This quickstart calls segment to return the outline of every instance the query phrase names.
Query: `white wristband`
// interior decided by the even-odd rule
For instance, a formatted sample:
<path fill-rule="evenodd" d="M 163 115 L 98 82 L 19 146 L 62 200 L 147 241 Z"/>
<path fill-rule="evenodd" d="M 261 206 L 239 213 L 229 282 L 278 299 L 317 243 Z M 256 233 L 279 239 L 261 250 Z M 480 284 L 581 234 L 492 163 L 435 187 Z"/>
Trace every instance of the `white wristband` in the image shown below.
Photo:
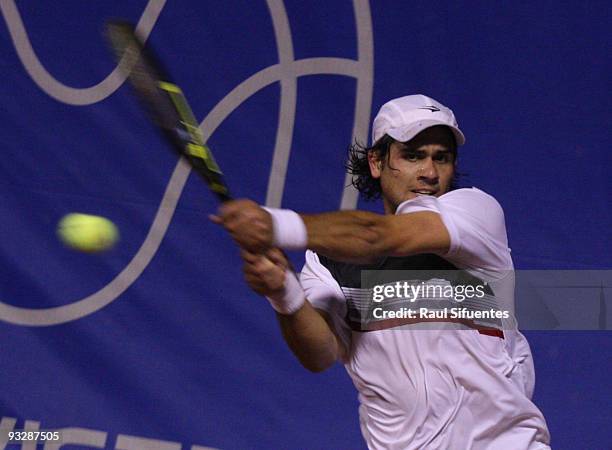
<path fill-rule="evenodd" d="M 301 250 L 307 248 L 308 239 L 306 227 L 301 217 L 294 210 L 270 208 L 263 208 L 271 214 L 273 223 L 273 245 L 288 250 Z"/>
<path fill-rule="evenodd" d="M 266 296 L 272 307 L 280 314 L 289 315 L 295 313 L 302 307 L 305 302 L 305 294 L 294 272 L 290 269 L 286 269 L 284 287 L 281 293 L 270 297 Z"/>

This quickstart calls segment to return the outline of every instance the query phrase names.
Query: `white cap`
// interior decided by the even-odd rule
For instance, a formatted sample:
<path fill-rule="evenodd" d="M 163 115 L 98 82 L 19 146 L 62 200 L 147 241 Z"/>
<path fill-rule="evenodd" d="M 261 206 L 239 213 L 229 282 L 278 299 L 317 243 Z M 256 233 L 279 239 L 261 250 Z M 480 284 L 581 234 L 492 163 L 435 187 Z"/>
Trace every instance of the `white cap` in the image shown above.
<path fill-rule="evenodd" d="M 458 125 L 452 110 L 433 99 L 423 95 L 411 95 L 394 99 L 384 104 L 379 111 L 373 122 L 372 137 L 373 144 L 386 134 L 398 141 L 403 142 L 409 141 L 419 133 L 427 128 L 438 125 L 443 125 L 449 127 L 455 136 L 457 145 L 465 144 L 465 138 Z"/>

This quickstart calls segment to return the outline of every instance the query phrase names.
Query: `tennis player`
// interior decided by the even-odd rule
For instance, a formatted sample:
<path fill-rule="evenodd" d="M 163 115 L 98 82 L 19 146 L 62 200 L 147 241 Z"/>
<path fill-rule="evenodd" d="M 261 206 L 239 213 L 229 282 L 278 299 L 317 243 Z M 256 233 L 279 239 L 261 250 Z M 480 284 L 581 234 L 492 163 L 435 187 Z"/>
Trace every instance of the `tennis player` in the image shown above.
<path fill-rule="evenodd" d="M 383 105 L 373 122 L 372 147 L 352 147 L 350 168 L 354 184 L 366 198 L 382 198 L 385 215 L 359 211 L 342 211 L 303 216 L 289 210 L 263 208 L 248 199 L 225 203 L 214 220 L 224 226 L 243 250 L 245 279 L 256 292 L 266 296 L 277 312 L 285 340 L 302 364 L 311 371 L 322 371 L 341 360 L 359 392 L 361 429 L 369 449 L 549 449 L 549 435 L 544 417 L 531 400 L 535 379 L 530 347 L 513 320 L 514 271 L 508 244 L 503 210 L 494 197 L 476 188 L 454 189 L 458 147 L 466 142 L 451 110 L 433 99 L 420 94 L 395 99 Z M 392 295 L 393 311 L 388 315 L 373 314 L 372 286 L 362 287 L 361 275 L 363 270 L 442 270 L 461 274 L 459 279 L 476 289 L 483 289 L 483 297 L 462 303 L 463 316 L 454 319 L 448 315 L 449 305 L 458 298 L 432 300 L 422 295 Z M 298 280 L 277 247 L 290 250 L 307 249 L 305 265 Z M 457 280 L 424 277 L 412 287 L 458 286 Z M 416 310 L 423 305 L 431 317 L 405 317 L 398 313 L 406 303 Z M 479 315 L 488 306 L 501 315 L 482 319 Z"/>

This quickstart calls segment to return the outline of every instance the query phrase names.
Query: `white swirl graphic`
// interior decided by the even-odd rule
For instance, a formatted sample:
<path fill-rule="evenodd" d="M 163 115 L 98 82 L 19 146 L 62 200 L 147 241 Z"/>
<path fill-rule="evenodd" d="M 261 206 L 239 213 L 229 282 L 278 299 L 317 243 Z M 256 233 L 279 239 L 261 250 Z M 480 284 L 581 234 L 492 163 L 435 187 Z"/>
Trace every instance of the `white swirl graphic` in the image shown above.
<path fill-rule="evenodd" d="M 259 71 L 241 83 L 223 98 L 202 121 L 200 126 L 206 141 L 228 116 L 246 100 L 268 85 L 279 82 L 281 87 L 279 119 L 267 193 L 266 205 L 280 207 L 282 198 L 294 127 L 298 77 L 317 74 L 342 75 L 357 79 L 355 108 L 352 137 L 362 142 L 367 142 L 373 85 L 373 44 L 371 14 L 368 0 L 353 0 L 358 46 L 358 60 L 324 57 L 295 60 L 289 23 L 283 0 L 267 0 L 277 44 L 279 63 Z M 130 262 L 110 283 L 89 296 L 62 306 L 36 309 L 18 307 L 0 302 L 0 320 L 19 325 L 32 326 L 46 326 L 62 324 L 84 317 L 104 307 L 116 299 L 139 277 L 155 255 L 166 232 L 191 169 L 181 158 L 177 164 L 170 179 L 145 240 Z M 0 0 L 0 6 L 18 55 L 27 72 L 42 90 L 58 101 L 74 105 L 85 105 L 101 101 L 113 93 L 125 81 L 116 68 L 101 82 L 88 88 L 72 88 L 56 80 L 42 65 L 32 48 L 19 13 L 13 0 Z M 165 0 L 150 0 L 136 26 L 145 37 L 149 35 L 165 4 Z M 342 209 L 355 208 L 358 193 L 352 188 L 346 188 L 340 203 Z"/>
<path fill-rule="evenodd" d="M 12 40 L 18 55 L 26 71 L 34 81 L 46 94 L 63 103 L 80 106 L 95 103 L 103 100 L 112 94 L 124 83 L 126 78 L 119 69 L 119 64 L 102 82 L 87 88 L 72 88 L 58 81 L 47 71 L 38 58 L 32 47 L 19 12 L 13 0 L 0 0 L 0 9 L 5 19 Z M 167 0 L 150 0 L 136 26 L 137 31 L 146 39 L 150 34 Z"/>

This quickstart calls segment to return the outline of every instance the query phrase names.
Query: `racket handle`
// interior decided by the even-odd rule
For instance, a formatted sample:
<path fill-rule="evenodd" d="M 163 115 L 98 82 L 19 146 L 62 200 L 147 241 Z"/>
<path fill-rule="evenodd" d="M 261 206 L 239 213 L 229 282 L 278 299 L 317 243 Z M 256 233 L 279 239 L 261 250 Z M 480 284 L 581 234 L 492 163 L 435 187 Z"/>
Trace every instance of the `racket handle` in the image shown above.
<path fill-rule="evenodd" d="M 225 202 L 233 200 L 233 198 L 229 193 L 219 192 L 215 192 L 215 194 L 221 203 L 225 203 Z"/>

